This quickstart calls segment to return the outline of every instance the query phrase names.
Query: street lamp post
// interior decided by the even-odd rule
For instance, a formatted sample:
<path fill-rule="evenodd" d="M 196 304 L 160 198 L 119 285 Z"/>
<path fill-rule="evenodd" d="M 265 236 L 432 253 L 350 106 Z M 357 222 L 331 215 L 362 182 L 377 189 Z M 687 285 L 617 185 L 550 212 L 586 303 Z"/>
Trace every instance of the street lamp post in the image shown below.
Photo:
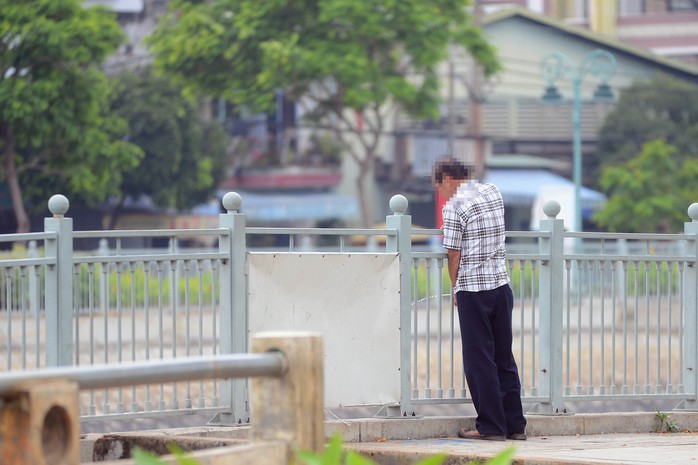
<path fill-rule="evenodd" d="M 613 95 L 607 81 L 615 74 L 616 66 L 616 59 L 609 51 L 597 49 L 585 55 L 579 66 L 575 67 L 569 57 L 561 52 L 553 52 L 545 56 L 541 62 L 541 75 L 548 84 L 542 100 L 549 101 L 558 101 L 562 98 L 555 85 L 556 80 L 567 79 L 571 81 L 573 89 L 573 110 L 572 114 L 573 130 L 573 156 L 574 208 L 574 231 L 582 231 L 581 185 L 582 176 L 581 129 L 581 85 L 586 76 L 595 76 L 600 82 L 594 94 L 594 100 L 613 100 Z"/>

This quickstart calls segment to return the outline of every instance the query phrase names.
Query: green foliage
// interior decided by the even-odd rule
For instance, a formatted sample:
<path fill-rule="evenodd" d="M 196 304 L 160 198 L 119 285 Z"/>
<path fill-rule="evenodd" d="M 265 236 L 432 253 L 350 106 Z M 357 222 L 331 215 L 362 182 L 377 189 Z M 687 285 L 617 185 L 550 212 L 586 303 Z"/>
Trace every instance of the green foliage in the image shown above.
<path fill-rule="evenodd" d="M 698 198 L 698 161 L 679 157 L 676 146 L 666 144 L 663 140 L 655 140 L 645 144 L 640 154 L 626 163 L 605 169 L 600 180 L 600 185 L 610 196 L 604 208 L 593 217 L 598 224 L 612 231 L 635 232 L 657 232 L 668 233 L 680 231 L 687 218 L 686 213 L 687 207 Z"/>
<path fill-rule="evenodd" d="M 330 440 L 324 452 L 318 453 L 306 451 L 301 451 L 297 452 L 297 457 L 302 464 L 309 465 L 377 465 L 374 461 L 350 449 L 345 452 L 343 449 L 343 442 L 342 437 L 338 434 L 334 434 Z M 418 462 L 414 465 L 440 465 L 446 458 L 446 454 L 439 454 Z"/>
<path fill-rule="evenodd" d="M 658 432 L 678 432 L 679 430 L 677 423 L 673 420 L 671 420 L 671 414 L 657 410 L 655 416 L 660 423 L 658 430 Z"/>
<path fill-rule="evenodd" d="M 538 274 L 534 268 L 532 262 L 528 261 L 522 266 L 521 262 L 516 261 L 511 264 L 509 271 L 510 284 L 515 298 L 530 297 L 538 292 L 539 279 Z M 412 270 L 412 283 L 414 283 L 416 273 L 416 287 L 413 286 L 417 299 L 423 299 L 427 298 L 427 284 L 428 278 L 425 264 L 421 262 L 418 267 Z M 451 294 L 452 285 L 448 273 L 448 269 L 444 260 L 444 264 L 441 271 L 441 295 L 447 296 Z M 429 296 L 438 295 L 439 291 L 435 288 L 438 284 L 434 277 L 434 273 L 432 269 L 432 280 L 429 284 Z"/>
<path fill-rule="evenodd" d="M 273 91 L 280 87 L 289 95 L 298 98 L 311 92 L 311 85 L 326 85 L 332 79 L 340 89 L 328 105 L 360 109 L 392 99 L 419 113 L 433 114 L 438 100 L 436 66 L 446 58 L 448 43 L 458 43 L 470 51 L 483 66 L 487 75 L 493 74 L 499 67 L 492 48 L 485 40 L 481 31 L 470 24 L 466 1 L 441 0 L 429 2 L 418 0 L 359 2 L 351 0 L 305 0 L 293 2 L 271 2 L 220 0 L 206 1 L 179 0 L 171 2 L 171 10 L 150 41 L 158 66 L 195 91 L 210 95 L 221 95 L 236 103 L 246 104 L 258 109 L 269 109 L 273 104 Z"/>
<path fill-rule="evenodd" d="M 136 465 L 166 465 L 165 461 L 161 459 L 156 455 L 142 449 L 136 448 L 133 453 L 133 457 Z M 175 456 L 179 465 L 201 465 L 198 461 L 192 458 L 186 456 L 182 450 L 178 446 L 173 443 L 167 445 L 169 450 Z"/>
<path fill-rule="evenodd" d="M 112 112 L 128 122 L 130 142 L 140 147 L 145 155 L 138 165 L 125 170 L 123 179 L 119 187 L 123 196 L 139 197 L 143 195 L 150 196 L 156 205 L 163 207 L 188 208 L 207 200 L 215 190 L 225 174 L 227 138 L 220 123 L 203 121 L 200 116 L 199 105 L 196 100 L 184 96 L 181 89 L 162 76 L 153 75 L 149 68 L 137 73 L 126 73 L 113 78 L 114 98 L 111 108 Z"/>
<path fill-rule="evenodd" d="M 674 294 L 679 293 L 681 286 L 681 272 L 677 264 L 672 263 L 671 268 L 667 262 L 662 262 L 661 265 L 656 262 L 646 262 L 642 263 L 629 263 L 627 269 L 626 278 L 627 292 L 631 295 L 643 295 Z M 671 288 L 669 288 L 669 282 L 671 282 Z"/>
<path fill-rule="evenodd" d="M 591 174 L 593 179 L 597 179 L 600 172 L 605 167 L 622 164 L 636 157 L 646 143 L 658 139 L 664 139 L 677 149 L 675 156 L 678 162 L 698 156 L 698 95 L 695 84 L 660 76 L 650 81 L 639 81 L 623 91 L 615 108 L 607 117 L 600 132 L 596 163 L 599 171 Z"/>
<path fill-rule="evenodd" d="M 305 465 L 376 465 L 376 462 L 352 450 L 343 451 L 343 438 L 336 433 L 331 438 L 324 452 L 319 453 L 307 451 L 300 451 L 296 454 L 299 461 Z M 486 462 L 482 465 L 511 465 L 515 449 L 509 448 L 504 450 L 499 454 Z M 416 462 L 415 465 L 440 465 L 446 460 L 447 454 L 437 454 Z M 470 462 L 469 465 L 478 465 L 478 462 Z"/>
<path fill-rule="evenodd" d="M 472 54 L 488 76 L 494 74 L 500 66 L 492 46 L 486 41 L 482 31 L 471 23 L 466 0 L 378 0 L 369 2 L 350 0 L 311 0 L 260 2 L 256 0 L 176 0 L 171 2 L 169 12 L 149 40 L 156 67 L 196 94 L 219 96 L 255 111 L 268 111 L 274 107 L 274 93 L 278 88 L 291 100 L 304 100 L 305 117 L 320 127 L 334 128 L 333 134 L 344 150 L 358 165 L 357 185 L 363 226 L 369 228 L 368 202 L 364 184 L 374 167 L 380 138 L 388 123 L 388 112 L 394 104 L 414 117 L 433 118 L 438 117 L 440 101 L 438 67 L 447 58 L 450 44 L 458 44 Z M 365 130 L 359 127 L 357 114 L 361 115 Z"/>
<path fill-rule="evenodd" d="M 24 1 L 0 0 L 0 81 L 0 155 L 16 166 L 4 173 L 6 183 L 18 186 L 12 193 L 15 198 L 15 214 L 21 227 L 26 215 L 23 202 L 37 192 L 28 186 L 51 186 L 55 192 L 71 193 L 78 192 L 91 201 L 101 200 L 117 191 L 122 167 L 134 164 L 142 153 L 124 139 L 126 127 L 121 119 L 107 114 L 110 95 L 106 79 L 99 67 L 105 58 L 117 49 L 124 38 L 114 13 L 98 7 L 84 8 L 82 0 L 28 0 Z"/>
<path fill-rule="evenodd" d="M 111 267 L 106 273 L 106 297 L 108 304 L 112 306 L 119 302 L 122 306 L 157 305 L 162 293 L 162 305 L 170 305 L 172 298 L 172 284 L 175 276 L 168 267 L 161 274 L 153 270 L 148 272 L 149 278 L 146 285 L 146 272 L 141 265 L 131 270 L 123 266 L 118 272 Z M 183 303 L 187 301 L 191 306 L 204 305 L 212 305 L 217 297 L 218 284 L 214 282 L 214 278 L 211 272 L 204 272 L 200 279 L 196 271 L 187 274 L 181 269 L 176 277 L 177 301 Z M 80 268 L 75 284 L 78 295 L 89 295 L 90 283 L 89 268 L 85 265 Z M 96 264 L 93 269 L 93 278 L 95 283 L 100 283 L 104 276 L 102 265 Z M 93 284 L 93 291 L 95 300 L 100 301 L 103 294 L 101 284 Z M 146 289 L 148 298 L 146 303 Z"/>

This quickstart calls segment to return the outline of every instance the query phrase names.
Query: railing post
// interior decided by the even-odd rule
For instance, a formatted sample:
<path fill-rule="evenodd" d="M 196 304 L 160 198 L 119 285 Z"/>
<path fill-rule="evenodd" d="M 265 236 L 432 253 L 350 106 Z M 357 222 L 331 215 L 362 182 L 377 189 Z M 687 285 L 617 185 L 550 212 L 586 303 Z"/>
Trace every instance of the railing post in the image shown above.
<path fill-rule="evenodd" d="M 694 203 L 688 209 L 688 214 L 692 221 L 684 223 L 684 233 L 695 237 L 688 242 L 686 249 L 687 258 L 694 261 L 689 263 L 685 270 L 684 296 L 685 326 L 685 337 L 684 341 L 685 361 L 684 373 L 685 381 L 685 392 L 694 398 L 682 401 L 676 408 L 686 410 L 698 410 L 698 268 L 698 203 Z"/>
<path fill-rule="evenodd" d="M 46 272 L 45 298 L 46 354 L 46 367 L 73 365 L 73 334 L 72 330 L 73 308 L 73 262 L 72 258 L 73 250 L 73 223 L 72 218 L 64 218 L 70 206 L 68 199 L 62 195 L 54 195 L 49 199 L 48 206 L 54 217 L 45 219 L 44 226 L 46 232 L 54 232 L 58 235 L 55 240 L 46 240 L 45 253 L 46 257 L 54 257 L 57 265 L 48 266 Z"/>
<path fill-rule="evenodd" d="M 297 450 L 320 452 L 324 449 L 324 389 L 323 342 L 321 334 L 309 332 L 290 333 L 286 332 L 268 332 L 254 335 L 252 341 L 252 352 L 257 353 L 281 353 L 285 359 L 287 368 L 281 377 L 255 377 L 251 379 L 252 391 L 252 413 L 254 417 L 250 433 L 252 441 L 283 441 L 287 443 L 289 457 L 294 457 Z M 288 463 L 297 463 L 292 458 Z"/>
<path fill-rule="evenodd" d="M 246 220 L 245 215 L 239 212 L 242 202 L 240 195 L 234 192 L 228 192 L 221 201 L 227 212 L 219 215 L 219 228 L 229 229 L 229 235 L 220 237 L 219 250 L 227 254 L 229 259 L 220 266 L 220 351 L 223 354 L 248 352 L 247 329 L 247 279 Z M 243 379 L 226 379 L 221 386 L 221 405 L 230 407 L 230 411 L 216 415 L 209 424 L 240 424 L 249 422 L 247 395 L 247 381 Z"/>
<path fill-rule="evenodd" d="M 403 195 L 395 195 L 390 200 L 389 204 L 393 214 L 386 217 L 386 228 L 397 230 L 397 236 L 388 236 L 386 240 L 386 251 L 399 253 L 400 284 L 400 406 L 387 406 L 382 413 L 391 417 L 402 416 L 414 416 L 411 400 L 411 381 L 410 368 L 411 346 L 411 283 L 412 255 L 411 251 L 412 243 L 411 236 L 412 224 L 410 215 L 404 215 L 408 207 L 408 200 Z"/>
<path fill-rule="evenodd" d="M 547 262 L 543 262 L 540 267 L 539 282 L 540 310 L 539 319 L 539 396 L 548 399 L 537 404 L 527 413 L 548 414 L 566 414 L 568 410 L 562 399 L 562 386 L 563 312 L 564 258 L 563 254 L 564 234 L 564 221 L 556 218 L 561 208 L 559 203 L 555 201 L 549 201 L 542 207 L 548 219 L 540 221 L 540 231 L 552 233 L 550 238 L 544 237 L 540 239 L 540 253 L 549 256 Z"/>

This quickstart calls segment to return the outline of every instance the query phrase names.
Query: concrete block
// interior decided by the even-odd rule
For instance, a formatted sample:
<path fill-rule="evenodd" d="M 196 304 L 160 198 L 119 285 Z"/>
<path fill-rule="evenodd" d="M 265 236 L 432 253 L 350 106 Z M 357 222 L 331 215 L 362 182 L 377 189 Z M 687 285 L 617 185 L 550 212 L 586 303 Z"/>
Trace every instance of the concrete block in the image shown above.
<path fill-rule="evenodd" d="M 584 434 L 584 424 L 583 419 L 576 415 L 530 415 L 526 415 L 527 422 L 526 433 L 530 436 L 574 436 L 578 434 Z"/>
<path fill-rule="evenodd" d="M 584 422 L 584 434 L 588 435 L 597 434 L 620 433 L 645 433 L 657 431 L 659 424 L 654 413 L 648 412 L 635 412 L 631 413 L 614 413 L 585 414 L 580 416 Z"/>
<path fill-rule="evenodd" d="M 24 383 L 3 397 L 0 409 L 0 434 L 3 438 L 3 444 L 0 456 L 3 464 L 22 465 L 75 465 L 80 461 L 79 421 L 78 396 L 79 392 L 77 383 L 65 380 Z"/>
<path fill-rule="evenodd" d="M 361 423 L 359 422 L 348 420 L 335 420 L 331 421 L 325 421 L 325 440 L 328 441 L 335 434 L 339 434 L 343 439 L 343 443 L 351 443 L 360 442 L 361 438 Z"/>

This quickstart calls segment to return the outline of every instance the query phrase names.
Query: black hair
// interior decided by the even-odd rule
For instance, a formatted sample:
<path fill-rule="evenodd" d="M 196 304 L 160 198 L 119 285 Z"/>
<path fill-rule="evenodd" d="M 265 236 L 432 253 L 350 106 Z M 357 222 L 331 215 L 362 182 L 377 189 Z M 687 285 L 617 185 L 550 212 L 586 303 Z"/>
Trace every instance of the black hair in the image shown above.
<path fill-rule="evenodd" d="M 437 160 L 434 166 L 433 174 L 433 178 L 436 183 L 441 183 L 444 176 L 449 176 L 454 179 L 459 180 L 464 180 L 469 179 L 472 170 L 470 166 L 451 156 L 446 156 Z"/>

